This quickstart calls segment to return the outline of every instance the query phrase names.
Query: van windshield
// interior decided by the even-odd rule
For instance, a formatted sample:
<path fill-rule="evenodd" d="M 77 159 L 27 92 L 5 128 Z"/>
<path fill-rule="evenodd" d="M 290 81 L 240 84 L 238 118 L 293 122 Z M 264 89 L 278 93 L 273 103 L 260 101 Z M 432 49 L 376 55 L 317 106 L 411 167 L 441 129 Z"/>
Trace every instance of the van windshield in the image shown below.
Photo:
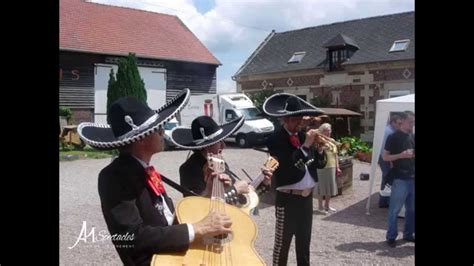
<path fill-rule="evenodd" d="M 164 127 L 165 130 L 171 130 L 179 125 L 178 124 L 177 122 L 169 122 L 165 124 Z"/>
<path fill-rule="evenodd" d="M 254 107 L 250 107 L 252 108 L 247 108 L 239 109 L 239 110 L 245 118 L 247 120 L 253 120 L 262 119 L 263 117 L 262 113 L 256 108 Z"/>

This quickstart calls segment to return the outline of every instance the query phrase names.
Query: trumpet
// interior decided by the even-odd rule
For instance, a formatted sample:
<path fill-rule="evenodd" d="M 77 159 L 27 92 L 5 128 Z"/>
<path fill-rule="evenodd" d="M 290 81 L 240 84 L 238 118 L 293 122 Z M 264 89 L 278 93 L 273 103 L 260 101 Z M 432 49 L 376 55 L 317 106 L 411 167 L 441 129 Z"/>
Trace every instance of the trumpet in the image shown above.
<path fill-rule="evenodd" d="M 319 132 L 317 129 L 313 131 L 316 135 L 317 136 L 315 139 L 314 145 L 320 145 L 325 146 L 329 148 L 333 148 L 331 147 L 334 146 L 337 148 L 338 148 L 343 144 L 331 138 L 326 136 Z"/>

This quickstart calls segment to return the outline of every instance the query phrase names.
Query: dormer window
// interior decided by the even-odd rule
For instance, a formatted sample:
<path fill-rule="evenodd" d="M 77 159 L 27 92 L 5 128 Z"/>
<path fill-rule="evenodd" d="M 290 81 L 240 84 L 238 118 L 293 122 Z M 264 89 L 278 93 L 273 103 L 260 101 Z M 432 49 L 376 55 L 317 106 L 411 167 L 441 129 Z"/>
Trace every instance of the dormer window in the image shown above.
<path fill-rule="evenodd" d="M 330 70 L 337 70 L 341 69 L 341 63 L 345 61 L 347 58 L 347 50 L 341 49 L 337 49 L 339 50 L 334 50 L 330 51 Z"/>
<path fill-rule="evenodd" d="M 393 52 L 406 51 L 406 50 L 408 47 L 410 40 L 406 39 L 407 40 L 398 40 L 394 42 L 389 52 Z"/>
<path fill-rule="evenodd" d="M 327 65 L 329 71 L 342 70 L 342 64 L 350 58 L 359 48 L 355 41 L 348 37 L 342 34 L 338 34 L 333 38 L 328 41 L 323 46 L 328 49 L 327 52 Z"/>
<path fill-rule="evenodd" d="M 289 58 L 288 64 L 293 63 L 300 63 L 303 58 L 304 57 L 306 52 L 295 52 L 290 59 Z"/>

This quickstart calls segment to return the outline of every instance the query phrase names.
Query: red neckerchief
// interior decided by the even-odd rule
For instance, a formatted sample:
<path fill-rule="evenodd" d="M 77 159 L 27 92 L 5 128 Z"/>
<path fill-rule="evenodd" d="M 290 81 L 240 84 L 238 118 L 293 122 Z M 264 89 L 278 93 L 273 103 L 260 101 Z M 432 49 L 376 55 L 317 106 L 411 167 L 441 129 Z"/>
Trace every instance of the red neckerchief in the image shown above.
<path fill-rule="evenodd" d="M 153 166 L 150 166 L 145 169 L 145 170 L 147 174 L 147 182 L 149 186 L 150 186 L 157 196 L 162 195 L 160 194 L 165 193 L 165 189 L 162 181 L 161 176 L 154 168 Z"/>
<path fill-rule="evenodd" d="M 299 148 L 301 145 L 300 141 L 298 137 L 297 133 L 293 134 L 292 133 L 289 137 L 290 142 L 295 148 Z"/>

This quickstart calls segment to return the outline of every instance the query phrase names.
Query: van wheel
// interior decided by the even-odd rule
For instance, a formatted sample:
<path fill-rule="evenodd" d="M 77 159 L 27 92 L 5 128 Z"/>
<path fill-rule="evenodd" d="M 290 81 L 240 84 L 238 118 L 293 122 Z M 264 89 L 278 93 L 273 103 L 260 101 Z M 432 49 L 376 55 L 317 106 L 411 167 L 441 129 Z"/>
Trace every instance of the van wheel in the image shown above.
<path fill-rule="evenodd" d="M 247 147 L 248 143 L 247 138 L 246 136 L 242 134 L 243 135 L 238 135 L 236 139 L 237 144 L 240 148 L 244 148 Z"/>

